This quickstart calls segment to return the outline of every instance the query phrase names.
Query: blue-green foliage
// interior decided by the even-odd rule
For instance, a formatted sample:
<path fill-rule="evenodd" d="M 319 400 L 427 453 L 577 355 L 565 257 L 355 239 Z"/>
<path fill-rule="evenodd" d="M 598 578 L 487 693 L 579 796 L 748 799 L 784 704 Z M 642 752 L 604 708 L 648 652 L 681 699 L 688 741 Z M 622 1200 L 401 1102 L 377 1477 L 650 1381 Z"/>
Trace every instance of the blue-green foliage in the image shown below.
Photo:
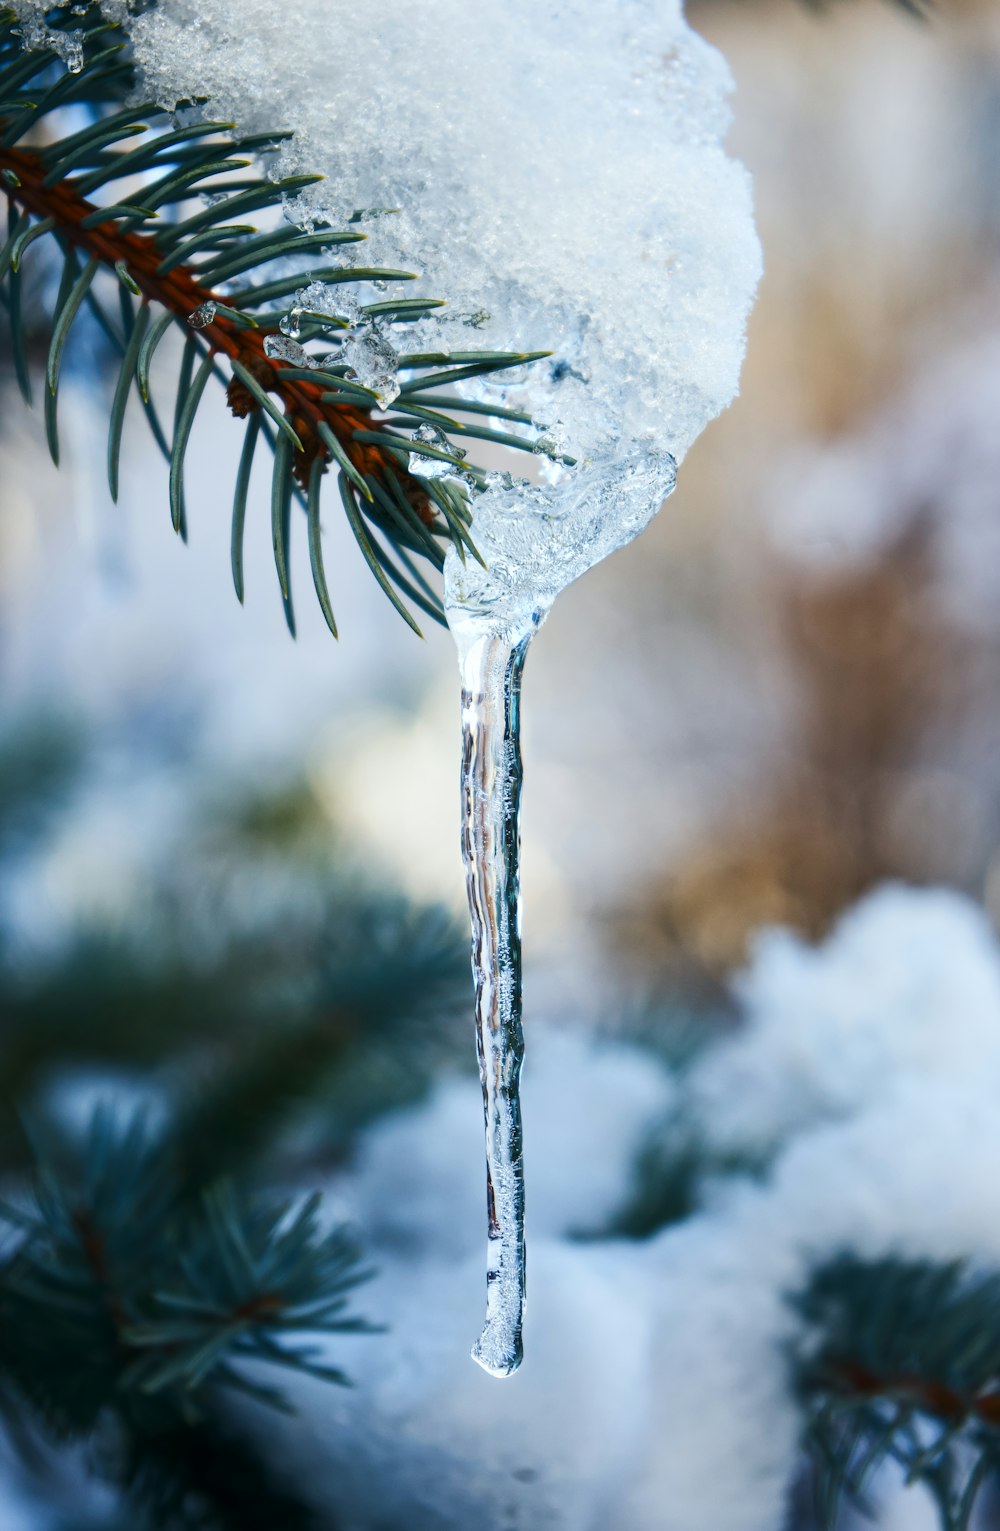
<path fill-rule="evenodd" d="M 1000 1274 L 970 1270 L 965 1265 L 894 1260 L 868 1261 L 845 1255 L 821 1267 L 794 1303 L 809 1325 L 809 1342 L 793 1361 L 796 1385 L 808 1417 L 807 1443 L 817 1463 L 818 1504 L 822 1525 L 833 1526 L 845 1494 L 863 1505 L 876 1473 L 888 1460 L 897 1463 L 907 1482 L 925 1484 L 939 1509 L 943 1531 L 967 1531 L 980 1488 L 1000 1471 Z"/>

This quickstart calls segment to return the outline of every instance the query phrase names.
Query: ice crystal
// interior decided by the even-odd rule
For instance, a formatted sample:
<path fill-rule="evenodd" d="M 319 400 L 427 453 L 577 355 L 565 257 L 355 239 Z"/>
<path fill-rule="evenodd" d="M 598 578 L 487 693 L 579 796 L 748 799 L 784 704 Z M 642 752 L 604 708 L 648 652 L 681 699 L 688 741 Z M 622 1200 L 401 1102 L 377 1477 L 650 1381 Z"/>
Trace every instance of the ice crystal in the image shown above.
<path fill-rule="evenodd" d="M 381 406 L 386 407 L 398 397 L 401 389 L 398 373 L 399 356 L 384 330 L 374 324 L 354 332 L 346 340 L 341 353 L 341 359 L 349 368 L 349 375 L 376 394 Z"/>
<path fill-rule="evenodd" d="M 78 73 L 82 70 L 84 61 L 83 32 L 79 29 L 59 30 L 48 25 L 46 16 L 47 8 L 32 0 L 10 0 L 9 7 L 17 17 L 24 47 L 31 51 L 47 49 L 63 60 L 71 72 Z"/>
<path fill-rule="evenodd" d="M 363 306 L 343 285 L 327 283 L 313 279 L 304 287 L 295 292 L 294 307 L 300 315 L 307 310 L 311 315 L 328 316 L 342 325 L 360 325 L 364 320 Z"/>
<path fill-rule="evenodd" d="M 486 490 L 475 499 L 473 531 L 486 567 L 470 559 L 464 563 L 450 555 L 446 567 L 446 602 L 453 628 L 470 619 L 502 625 L 518 622 L 527 612 L 545 613 L 558 593 L 571 581 L 640 533 L 675 486 L 677 463 L 671 454 L 651 447 L 639 458 L 590 466 L 585 474 L 567 470 L 555 485 L 526 486 L 504 472 L 488 477 Z"/>
<path fill-rule="evenodd" d="M 462 470 L 455 462 L 414 450 L 409 457 L 409 471 L 416 476 L 428 479 L 437 479 L 460 474 Z M 432 451 L 446 453 L 451 458 L 465 458 L 467 454 L 448 439 L 441 430 L 428 422 L 421 425 L 412 433 L 411 441 Z"/>
<path fill-rule="evenodd" d="M 208 300 L 200 305 L 188 315 L 188 325 L 194 329 L 204 329 L 214 321 L 217 311 L 217 306 L 214 301 Z"/>
<path fill-rule="evenodd" d="M 268 335 L 264 341 L 264 352 L 272 360 L 281 361 L 291 367 L 313 369 L 317 367 L 317 361 L 296 341 L 283 335 Z"/>

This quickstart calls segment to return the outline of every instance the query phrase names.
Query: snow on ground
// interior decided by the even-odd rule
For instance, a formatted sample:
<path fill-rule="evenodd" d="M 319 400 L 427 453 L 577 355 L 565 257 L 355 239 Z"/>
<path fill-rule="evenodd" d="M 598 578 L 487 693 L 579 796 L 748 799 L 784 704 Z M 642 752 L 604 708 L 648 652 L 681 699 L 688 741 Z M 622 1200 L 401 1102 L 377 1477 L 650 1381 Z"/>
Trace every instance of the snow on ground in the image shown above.
<path fill-rule="evenodd" d="M 736 986 L 748 1020 L 742 1032 L 711 1050 L 697 1065 L 689 1082 L 689 1108 L 705 1138 L 718 1152 L 766 1156 L 793 1132 L 825 1118 L 848 1116 L 876 1102 L 905 1079 L 977 1080 L 1000 1092 L 1000 953 L 989 919 L 966 899 L 949 891 L 887 886 L 844 915 L 828 942 L 816 949 L 789 931 L 768 930 L 757 937 L 752 965 Z"/>
<path fill-rule="evenodd" d="M 681 1087 L 649 1056 L 577 1036 L 529 1036 L 525 1102 L 529 1222 L 529 1296 L 523 1369 L 505 1384 L 486 1377 L 467 1359 L 483 1302 L 481 1120 L 474 1086 L 444 1083 L 425 1106 L 382 1121 L 368 1133 L 353 1170 L 334 1191 L 334 1211 L 354 1214 L 380 1274 L 358 1301 L 390 1334 L 335 1341 L 334 1349 L 359 1386 L 343 1394 L 305 1382 L 296 1391 L 302 1417 L 281 1441 L 292 1472 L 349 1507 L 359 1530 L 406 1516 L 433 1531 L 556 1528 L 577 1531 L 776 1531 L 796 1465 L 799 1418 L 788 1387 L 785 1348 L 799 1333 L 786 1296 L 801 1287 L 812 1264 L 840 1251 L 1000 1263 L 1000 1117 L 994 1060 L 1000 1055 L 1000 949 L 977 907 L 949 893 L 887 888 L 864 900 L 818 950 L 773 932 L 764 939 L 741 986 L 749 1022 L 741 1041 L 720 1045 L 699 1066 L 703 1080 L 714 1059 L 731 1092 L 703 1093 L 720 1122 L 744 1090 L 765 1097 L 755 1128 L 781 1143 L 768 1178 L 718 1185 L 706 1210 L 644 1243 L 575 1241 L 571 1231 L 600 1222 L 629 1192 L 636 1151 L 650 1128 L 677 1105 Z M 895 1527 L 926 1511 L 894 1486 L 885 1512 Z M 801 1077 L 810 1110 L 789 1111 Z M 831 1076 L 828 1096 L 816 1086 L 824 1060 Z M 745 1071 L 735 1072 L 732 1055 L 741 1048 Z"/>

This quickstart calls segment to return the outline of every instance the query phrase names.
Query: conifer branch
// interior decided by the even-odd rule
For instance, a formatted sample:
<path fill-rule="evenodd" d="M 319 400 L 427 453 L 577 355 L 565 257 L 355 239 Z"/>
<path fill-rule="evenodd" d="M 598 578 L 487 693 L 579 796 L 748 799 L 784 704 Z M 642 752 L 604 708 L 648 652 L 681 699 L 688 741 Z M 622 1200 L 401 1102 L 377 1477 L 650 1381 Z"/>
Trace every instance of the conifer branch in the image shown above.
<path fill-rule="evenodd" d="M 936 1501 L 943 1531 L 967 1531 L 981 1487 L 1000 1472 L 1000 1275 L 972 1273 L 963 1263 L 935 1264 L 889 1260 L 871 1262 L 844 1255 L 819 1269 L 796 1305 L 811 1327 L 810 1339 L 796 1365 L 797 1388 L 808 1416 L 807 1443 L 818 1465 L 818 1509 L 822 1525 L 833 1526 L 844 1495 L 863 1504 L 874 1474 L 889 1459 L 899 1464 L 908 1483 L 922 1482 Z"/>
<path fill-rule="evenodd" d="M 295 1206 L 264 1203 L 220 1182 L 194 1197 L 177 1173 L 176 1138 L 98 1110 L 83 1144 L 48 1136 L 36 1149 L 34 1196 L 0 1211 L 7 1235 L 0 1265 L 0 1415 L 31 1466 L 31 1428 L 53 1446 L 113 1437 L 114 1451 L 97 1450 L 92 1469 L 124 1495 L 128 1528 L 198 1526 L 210 1531 L 272 1531 L 276 1512 L 289 1530 L 313 1525 L 303 1503 L 282 1486 L 228 1420 L 222 1396 L 235 1390 L 266 1405 L 286 1410 L 285 1396 L 259 1375 L 273 1366 L 342 1385 L 348 1380 L 317 1342 L 320 1336 L 369 1330 L 348 1308 L 353 1289 L 365 1278 L 355 1247 L 342 1231 L 321 1229 L 316 1195 Z"/>
<path fill-rule="evenodd" d="M 316 1195 L 297 1208 L 252 1203 L 227 1183 L 214 1184 L 192 1199 L 179 1178 L 171 1134 L 152 1135 L 137 1118 L 123 1126 L 110 1111 L 97 1110 L 85 1143 L 71 1155 L 52 1142 L 36 1146 L 36 1191 L 27 1207 L 6 1207 L 1 1214 L 15 1240 L 0 1268 L 0 1385 L 18 1392 L 64 1438 L 92 1431 L 102 1410 L 125 1398 L 158 1399 L 168 1412 L 190 1413 L 203 1389 L 227 1385 L 280 1406 L 281 1395 L 244 1376 L 239 1363 L 251 1360 L 301 1370 L 328 1381 L 347 1382 L 342 1370 L 326 1363 L 314 1348 L 317 1334 L 368 1329 L 347 1311 L 348 1295 L 365 1276 L 353 1245 L 340 1231 L 321 1232 Z M 70 1375 L 64 1375 L 69 1355 L 75 1356 Z"/>
<path fill-rule="evenodd" d="M 441 566 L 443 545 L 472 552 L 470 497 L 485 486 L 485 474 L 467 457 L 466 439 L 493 441 L 526 453 L 553 451 L 522 413 L 508 412 L 522 429 L 500 432 L 480 422 L 481 405 L 451 394 L 446 414 L 430 407 L 443 387 L 539 361 L 546 353 L 444 352 L 401 355 L 402 393 L 392 417 L 338 354 L 359 326 L 408 324 L 441 306 L 441 300 L 393 295 L 362 307 L 357 322 L 296 308 L 296 294 L 312 281 L 332 286 L 376 282 L 388 288 L 415 280 L 410 272 L 328 263 L 332 251 L 364 241 L 361 229 L 304 231 L 289 225 L 259 229 L 244 218 L 273 210 L 321 176 L 299 175 L 271 181 L 253 170 L 255 159 L 289 135 L 281 132 L 239 137 L 228 122 L 174 123 L 156 104 L 122 105 L 135 81 L 124 35 L 104 22 L 96 5 L 81 18 L 53 8 L 48 46 L 29 51 L 14 13 L 0 7 L 0 189 L 8 204 L 8 236 L 0 248 L 0 295 L 5 299 L 15 370 L 27 398 L 30 368 L 24 340 L 22 268 L 37 242 L 54 240 L 63 255 L 63 277 L 53 316 L 45 399 L 46 434 L 54 461 L 59 455 L 56 407 L 64 347 L 80 312 L 92 312 L 122 357 L 111 406 L 107 459 L 110 493 L 117 497 L 123 421 L 133 382 L 170 466 L 170 508 L 175 530 L 185 531 L 184 457 L 209 378 L 222 379 L 232 415 L 250 420 L 232 508 L 233 577 L 238 599 L 243 600 L 242 546 L 250 471 L 259 434 L 275 452 L 273 489 L 275 562 L 289 624 L 294 630 L 288 581 L 288 513 L 293 496 L 308 513 L 310 555 L 316 592 L 332 634 L 337 632 L 323 563 L 319 516 L 320 482 L 329 469 L 338 477 L 341 502 L 366 560 L 393 603 L 419 634 L 409 603 L 442 621 L 440 598 L 413 569 L 413 557 Z M 171 436 L 162 428 L 150 397 L 150 370 L 158 344 L 172 324 L 186 335 Z M 78 132 L 62 133 L 61 107 L 86 106 L 92 121 Z M 415 461 L 447 462 L 455 476 L 435 484 L 412 469 Z M 106 313 L 108 278 L 119 292 L 120 326 Z M 67 63 L 67 39 L 78 35 L 79 57 Z M 305 347 L 320 338 L 329 349 L 322 359 Z M 51 141 L 39 144 L 36 130 L 43 120 Z M 194 198 L 210 200 L 191 212 Z"/>

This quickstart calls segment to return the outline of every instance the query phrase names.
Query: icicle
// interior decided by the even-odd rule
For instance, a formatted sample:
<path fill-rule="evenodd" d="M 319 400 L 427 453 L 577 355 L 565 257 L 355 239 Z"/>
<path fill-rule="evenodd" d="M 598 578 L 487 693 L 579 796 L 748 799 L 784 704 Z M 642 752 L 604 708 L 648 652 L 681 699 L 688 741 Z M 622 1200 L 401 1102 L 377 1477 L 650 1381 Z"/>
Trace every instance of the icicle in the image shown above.
<path fill-rule="evenodd" d="M 492 1376 L 509 1376 L 522 1362 L 522 1326 L 525 1292 L 524 1188 L 519 1080 L 522 1060 L 519 829 L 522 776 L 520 745 L 520 687 L 528 647 L 542 617 L 537 613 L 518 628 L 506 628 L 452 612 L 449 616 L 458 645 L 462 678 L 463 741 L 462 768 L 463 853 L 472 926 L 472 956 L 476 998 L 476 1024 L 486 1132 L 488 1240 L 486 1324 L 471 1355 Z"/>

